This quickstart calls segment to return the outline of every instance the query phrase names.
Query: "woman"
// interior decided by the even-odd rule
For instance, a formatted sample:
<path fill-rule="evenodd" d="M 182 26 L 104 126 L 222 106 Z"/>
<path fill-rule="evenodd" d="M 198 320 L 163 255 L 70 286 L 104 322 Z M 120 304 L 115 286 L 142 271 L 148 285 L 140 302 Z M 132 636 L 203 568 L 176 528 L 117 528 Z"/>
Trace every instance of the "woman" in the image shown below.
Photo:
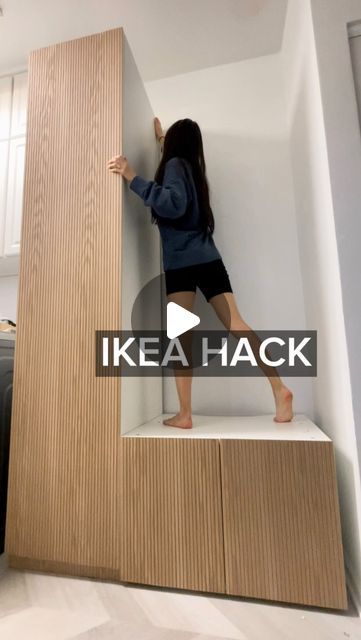
<path fill-rule="evenodd" d="M 108 169 L 121 175 L 129 183 L 129 187 L 142 199 L 145 205 L 151 207 L 153 221 L 157 222 L 162 242 L 167 299 L 192 312 L 197 285 L 225 326 L 235 335 L 239 332 L 251 332 L 256 346 L 261 342 L 239 313 L 227 271 L 213 239 L 214 219 L 210 203 L 201 132 L 197 123 L 189 118 L 176 121 L 164 135 L 159 119 L 155 118 L 154 123 L 156 139 L 160 142 L 162 155 L 154 180 L 146 180 L 137 174 L 129 164 L 125 156 L 116 156 L 108 161 Z M 292 406 L 293 394 L 283 383 L 274 368 L 268 367 L 256 356 L 257 351 L 253 349 L 258 363 L 267 376 L 271 385 L 276 405 L 275 422 L 289 422 L 293 416 Z M 178 373 L 175 377 L 180 406 L 178 414 L 164 421 L 165 425 L 187 429 L 192 427 L 191 391 L 192 375 L 183 376 Z"/>

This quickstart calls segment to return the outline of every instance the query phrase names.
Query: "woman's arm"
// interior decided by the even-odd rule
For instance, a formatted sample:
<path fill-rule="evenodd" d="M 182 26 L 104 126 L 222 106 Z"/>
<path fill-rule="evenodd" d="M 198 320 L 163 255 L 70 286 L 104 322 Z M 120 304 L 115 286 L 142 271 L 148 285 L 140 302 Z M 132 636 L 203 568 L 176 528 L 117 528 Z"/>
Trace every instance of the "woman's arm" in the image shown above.
<path fill-rule="evenodd" d="M 138 175 L 135 171 L 129 164 L 125 156 L 115 156 L 108 161 L 108 169 L 113 172 L 119 173 L 129 182 L 129 186 L 143 201 L 145 205 L 153 208 L 159 216 L 166 218 L 177 218 L 182 216 L 185 212 L 187 208 L 189 199 L 187 187 L 187 178 L 184 166 L 179 158 L 173 157 L 166 163 L 163 181 L 161 186 L 153 180 L 148 181 Z M 156 139 L 159 143 L 161 155 L 163 153 L 164 139 L 165 137 L 159 119 L 155 117 L 154 122 Z"/>
<path fill-rule="evenodd" d="M 161 156 L 163 154 L 164 140 L 165 136 L 163 134 L 158 140 L 160 147 L 160 152 Z"/>
<path fill-rule="evenodd" d="M 163 182 L 162 186 L 153 180 L 146 180 L 137 174 L 129 181 L 129 186 L 143 201 L 145 205 L 153 208 L 159 216 L 172 219 L 180 217 L 186 212 L 188 201 L 187 178 L 184 167 L 181 160 L 177 157 L 173 157 L 166 163 Z"/>
<path fill-rule="evenodd" d="M 165 138 L 162 126 L 160 121 L 158 117 L 154 117 L 154 126 L 155 136 L 160 145 L 160 150 L 161 156 L 163 152 L 164 138 Z"/>

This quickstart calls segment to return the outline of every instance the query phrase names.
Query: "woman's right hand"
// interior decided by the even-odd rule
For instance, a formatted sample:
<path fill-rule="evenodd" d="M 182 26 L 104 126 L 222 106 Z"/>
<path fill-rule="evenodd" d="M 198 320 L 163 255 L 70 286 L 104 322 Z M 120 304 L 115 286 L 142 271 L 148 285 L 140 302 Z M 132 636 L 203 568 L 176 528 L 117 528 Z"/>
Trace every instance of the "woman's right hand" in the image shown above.
<path fill-rule="evenodd" d="M 154 126 L 156 139 L 159 140 L 161 136 L 165 136 L 164 135 L 161 123 L 158 117 L 155 117 L 154 120 Z"/>

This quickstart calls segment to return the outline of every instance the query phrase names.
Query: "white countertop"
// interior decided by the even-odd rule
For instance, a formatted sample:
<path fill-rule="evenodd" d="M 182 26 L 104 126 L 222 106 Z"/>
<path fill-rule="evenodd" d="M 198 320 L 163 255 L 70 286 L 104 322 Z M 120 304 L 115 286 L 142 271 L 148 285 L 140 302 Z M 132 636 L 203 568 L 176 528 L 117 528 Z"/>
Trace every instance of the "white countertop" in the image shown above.
<path fill-rule="evenodd" d="M 251 416 L 215 416 L 193 415 L 193 429 L 184 429 L 166 426 L 161 423 L 164 418 L 168 418 L 172 414 L 163 414 L 144 424 L 121 435 L 128 437 L 171 437 L 227 439 L 252 439 L 306 441 L 330 441 L 329 437 L 306 416 L 302 414 L 296 414 L 291 422 L 285 423 L 277 423 L 273 421 L 274 414 Z"/>

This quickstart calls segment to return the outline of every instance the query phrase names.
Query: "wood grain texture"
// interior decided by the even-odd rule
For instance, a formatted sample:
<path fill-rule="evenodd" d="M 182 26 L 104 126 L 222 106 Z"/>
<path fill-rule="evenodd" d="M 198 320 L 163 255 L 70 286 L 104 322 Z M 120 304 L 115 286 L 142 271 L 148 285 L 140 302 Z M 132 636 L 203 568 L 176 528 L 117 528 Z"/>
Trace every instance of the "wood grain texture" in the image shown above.
<path fill-rule="evenodd" d="M 119 465 L 121 472 L 121 521 L 123 525 L 120 541 L 120 579 L 125 581 L 212 592 L 225 592 L 219 449 L 218 441 L 209 439 L 192 440 L 180 438 L 131 438 L 123 437 Z"/>
<path fill-rule="evenodd" d="M 95 378 L 95 330 L 120 328 L 120 230 L 122 182 L 107 170 L 107 160 L 121 150 L 122 130 L 122 67 L 121 60 L 122 28 L 44 48 L 31 53 L 29 59 L 27 135 L 14 377 L 6 545 L 10 558 L 18 557 L 79 567 L 99 567 L 110 570 L 119 567 L 119 529 L 117 452 L 119 440 L 120 379 Z"/>
<path fill-rule="evenodd" d="M 347 608 L 344 566 L 334 455 L 332 442 L 237 440 L 220 440 L 226 576 L 226 591 L 230 594 L 341 609 Z"/>

